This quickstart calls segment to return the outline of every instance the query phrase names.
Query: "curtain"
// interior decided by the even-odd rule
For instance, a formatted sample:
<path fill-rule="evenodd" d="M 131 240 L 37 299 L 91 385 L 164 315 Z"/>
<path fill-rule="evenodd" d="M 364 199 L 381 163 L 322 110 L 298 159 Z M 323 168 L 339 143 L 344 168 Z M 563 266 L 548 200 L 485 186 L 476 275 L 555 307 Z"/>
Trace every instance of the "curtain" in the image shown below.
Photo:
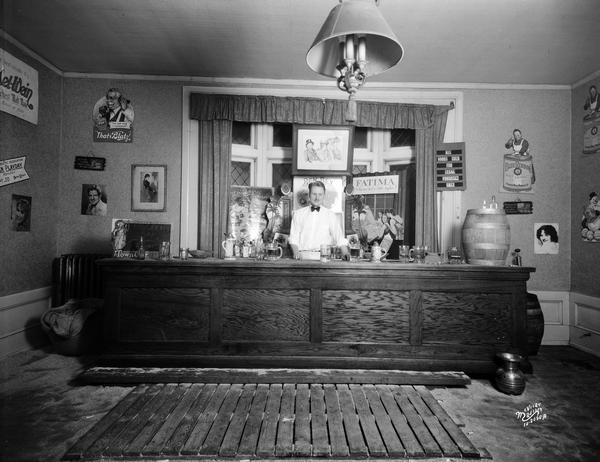
<path fill-rule="evenodd" d="M 199 191 L 198 236 L 198 249 L 211 250 L 214 256 L 221 256 L 223 251 L 221 245 L 227 230 L 230 166 L 231 156 L 232 122 L 228 120 L 206 120 L 199 123 Z"/>
<path fill-rule="evenodd" d="M 383 129 L 403 128 L 416 130 L 416 194 L 415 245 L 428 245 L 432 251 L 437 251 L 438 247 L 435 183 L 435 148 L 442 140 L 446 124 L 447 112 L 454 106 L 441 106 L 357 101 L 357 121 L 350 123 L 345 120 L 347 101 L 310 98 L 240 95 L 201 94 L 195 93 L 190 96 L 190 118 L 200 120 L 199 175 L 200 180 L 199 215 L 199 248 L 212 250 L 215 256 L 221 254 L 220 243 L 226 230 L 229 187 L 229 167 L 231 155 L 231 131 L 232 121 L 263 123 L 286 123 L 328 125 L 350 125 Z"/>
<path fill-rule="evenodd" d="M 399 175 L 399 191 L 394 206 L 400 216 L 404 219 L 404 223 L 415 223 L 415 208 L 409 205 L 416 202 L 415 192 L 416 188 L 416 169 L 414 163 L 395 168 L 393 172 Z M 404 244 L 415 242 L 414 227 L 410 227 L 406 226 L 404 234 Z"/>
<path fill-rule="evenodd" d="M 434 120 L 434 125 L 422 130 L 417 130 L 415 143 L 416 155 L 416 197 L 415 238 L 415 245 L 427 245 L 430 251 L 435 253 L 439 252 L 439 238 L 437 230 L 437 208 L 435 174 L 435 154 L 437 146 L 442 143 L 446 125 L 448 109 L 441 108 Z"/>

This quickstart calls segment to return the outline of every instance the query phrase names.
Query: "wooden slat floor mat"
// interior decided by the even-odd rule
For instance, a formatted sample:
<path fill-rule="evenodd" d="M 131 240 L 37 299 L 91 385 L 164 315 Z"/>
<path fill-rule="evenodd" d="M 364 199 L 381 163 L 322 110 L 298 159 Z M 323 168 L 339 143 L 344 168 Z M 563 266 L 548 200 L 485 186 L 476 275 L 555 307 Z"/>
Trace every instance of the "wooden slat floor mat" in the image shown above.
<path fill-rule="evenodd" d="M 62 460 L 161 460 L 246 459 L 305 459 L 314 457 L 346 460 L 355 459 L 451 458 L 472 460 L 490 457 L 485 449 L 479 450 L 474 446 L 424 386 L 396 385 L 320 384 L 236 384 L 139 384 L 125 397 L 66 453 Z"/>

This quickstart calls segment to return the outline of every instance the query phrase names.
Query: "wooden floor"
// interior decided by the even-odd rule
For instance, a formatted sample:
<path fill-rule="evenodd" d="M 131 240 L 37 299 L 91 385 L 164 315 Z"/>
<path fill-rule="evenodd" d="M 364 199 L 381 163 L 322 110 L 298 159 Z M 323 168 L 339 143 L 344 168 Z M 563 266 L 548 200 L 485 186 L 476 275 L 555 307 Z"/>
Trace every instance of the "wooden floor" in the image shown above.
<path fill-rule="evenodd" d="M 75 460 L 155 458 L 188 459 L 231 458 L 235 459 L 324 457 L 334 459 L 429 458 L 444 457 L 468 459 L 490 458 L 486 451 L 476 449 L 425 387 L 405 385 L 313 384 L 236 384 L 169 383 L 138 385 L 66 453 L 62 460 Z"/>

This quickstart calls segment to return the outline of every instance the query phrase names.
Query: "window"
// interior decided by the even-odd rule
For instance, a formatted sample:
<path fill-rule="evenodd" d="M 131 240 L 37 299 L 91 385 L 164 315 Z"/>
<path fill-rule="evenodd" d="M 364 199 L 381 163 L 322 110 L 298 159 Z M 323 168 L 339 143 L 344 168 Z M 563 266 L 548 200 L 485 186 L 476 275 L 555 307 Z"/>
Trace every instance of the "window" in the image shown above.
<path fill-rule="evenodd" d="M 224 91 L 221 86 L 187 85 L 183 87 L 182 110 L 182 142 L 181 183 L 180 246 L 196 248 L 198 232 L 198 164 L 199 126 L 198 121 L 189 118 L 190 108 L 190 96 L 194 93 L 218 93 Z M 385 102 L 416 104 L 446 105 L 450 102 L 454 103 L 455 109 L 449 112 L 444 139 L 445 142 L 457 142 L 463 140 L 463 93 L 459 91 L 437 90 L 408 90 L 395 87 L 373 89 L 370 99 Z M 356 133 L 354 147 L 354 164 L 370 172 L 382 171 L 394 169 L 396 165 L 406 165 L 411 163 L 411 150 L 400 141 L 390 141 L 386 148 L 385 138 L 386 134 L 374 129 L 364 129 L 363 133 Z M 438 204 L 439 242 L 440 250 L 452 246 L 460 246 L 463 215 L 462 210 L 462 191 L 442 191 L 437 194 Z M 246 158 L 233 160 L 250 162 L 251 184 L 271 186 L 278 174 L 276 165 L 291 163 L 291 147 L 281 146 L 283 142 L 273 140 L 269 156 L 265 157 L 252 155 L 254 160 Z M 266 95 L 279 94 L 291 97 L 307 97 L 340 98 L 339 90 L 328 86 L 306 89 L 301 89 L 275 81 L 270 81 L 266 87 L 249 89 L 244 80 L 227 89 L 228 93 L 245 95 L 254 94 Z M 245 128 L 246 136 L 235 145 L 233 150 L 234 158 L 237 149 L 243 146 L 247 150 L 256 145 L 251 141 L 248 145 L 248 131 L 252 140 L 261 131 L 255 127 Z M 380 153 L 381 157 L 373 158 L 370 150 Z"/>
<path fill-rule="evenodd" d="M 367 148 L 368 136 L 367 138 L 368 133 L 368 129 L 365 127 L 355 127 L 354 131 L 353 142 L 353 148 Z"/>
<path fill-rule="evenodd" d="M 291 165 L 293 128 L 292 124 L 258 124 L 234 122 L 232 129 L 232 152 L 231 185 L 241 185 L 240 180 L 249 177 L 250 181 L 246 186 L 269 187 L 276 187 L 286 181 L 291 182 Z"/>
<path fill-rule="evenodd" d="M 231 184 L 238 186 L 251 186 L 251 180 L 252 162 L 231 161 Z"/>
<path fill-rule="evenodd" d="M 233 144 L 246 145 L 251 145 L 251 128 L 252 124 L 245 122 L 232 122 L 232 140 Z"/>
<path fill-rule="evenodd" d="M 415 147 L 415 130 L 407 129 L 392 129 L 390 136 L 390 145 L 392 148 L 399 147 Z"/>
<path fill-rule="evenodd" d="M 273 141 L 272 145 L 278 147 L 283 147 L 292 148 L 293 132 L 293 126 L 294 125 L 290 124 L 277 123 L 273 125 Z"/>
<path fill-rule="evenodd" d="M 415 202 L 416 174 L 414 154 L 415 132 L 409 129 L 385 130 L 356 127 L 353 139 L 354 152 L 353 175 L 389 171 L 398 173 L 400 180 L 400 191 L 398 195 L 378 196 L 377 203 L 369 204 L 374 210 L 392 209 L 405 219 L 405 242 L 413 244 L 415 235 Z M 231 185 L 237 185 L 267 187 L 277 187 L 284 182 L 292 182 L 291 167 L 293 128 L 292 124 L 253 124 L 235 122 L 233 126 L 233 138 L 231 172 Z"/>
<path fill-rule="evenodd" d="M 291 181 L 291 167 L 293 128 L 292 124 L 256 124 L 233 122 L 232 170 L 232 184 L 240 184 L 239 181 L 249 179 L 251 186 L 275 187 L 285 181 Z M 415 131 L 408 129 L 380 130 L 356 126 L 353 139 L 354 153 L 353 174 L 360 174 L 387 171 L 402 165 L 414 164 L 414 153 Z"/>

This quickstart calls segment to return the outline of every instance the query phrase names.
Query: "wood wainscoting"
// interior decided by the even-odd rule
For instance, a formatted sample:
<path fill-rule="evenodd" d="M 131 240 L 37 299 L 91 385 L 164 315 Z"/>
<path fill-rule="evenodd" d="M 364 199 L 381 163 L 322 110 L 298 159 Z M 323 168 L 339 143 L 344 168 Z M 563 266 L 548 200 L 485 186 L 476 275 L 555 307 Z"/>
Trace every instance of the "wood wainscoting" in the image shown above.
<path fill-rule="evenodd" d="M 36 289 L 0 297 L 0 359 L 20 352 L 38 348 L 49 343 L 49 339 L 41 328 L 40 317 L 50 306 L 52 287 L 43 287 Z"/>

